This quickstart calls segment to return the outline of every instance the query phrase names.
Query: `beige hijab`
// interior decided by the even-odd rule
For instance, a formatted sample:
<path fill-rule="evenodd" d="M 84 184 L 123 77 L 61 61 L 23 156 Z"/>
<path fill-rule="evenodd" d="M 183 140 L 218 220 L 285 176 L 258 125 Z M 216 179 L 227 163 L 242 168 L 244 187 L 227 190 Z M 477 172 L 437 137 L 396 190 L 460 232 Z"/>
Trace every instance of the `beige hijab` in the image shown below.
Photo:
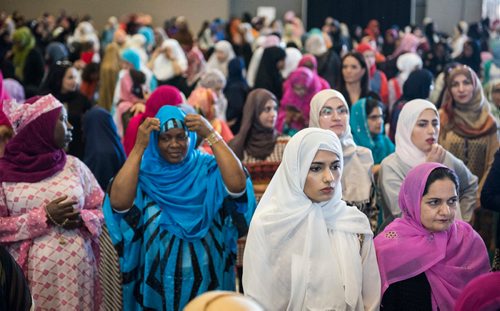
<path fill-rule="evenodd" d="M 443 132 L 452 130 L 462 137 L 474 138 L 490 134 L 496 130 L 496 123 L 492 114 L 491 115 L 490 107 L 484 95 L 479 78 L 471 68 L 465 65 L 455 67 L 450 73 L 446 85 L 447 85 L 441 110 L 441 124 L 445 126 Z M 470 102 L 464 104 L 460 104 L 454 101 L 451 92 L 451 85 L 454 78 L 462 74 L 472 81 L 474 88 L 474 94 Z"/>
<path fill-rule="evenodd" d="M 345 133 L 339 137 L 343 150 L 344 164 L 344 171 L 342 178 L 343 199 L 349 203 L 357 205 L 356 203 L 368 203 L 370 199 L 372 184 L 372 177 L 371 168 L 374 163 L 373 157 L 371 151 L 366 148 L 357 146 L 354 141 L 351 132 L 351 128 L 349 124 L 349 120 L 347 120 L 346 129 Z M 327 101 L 332 98 L 337 98 L 341 100 L 345 107 L 349 109 L 346 101 L 343 95 L 339 92 L 332 89 L 319 91 L 312 99 L 310 105 L 310 116 L 309 127 L 320 127 L 319 120 L 319 115 L 322 108 Z"/>

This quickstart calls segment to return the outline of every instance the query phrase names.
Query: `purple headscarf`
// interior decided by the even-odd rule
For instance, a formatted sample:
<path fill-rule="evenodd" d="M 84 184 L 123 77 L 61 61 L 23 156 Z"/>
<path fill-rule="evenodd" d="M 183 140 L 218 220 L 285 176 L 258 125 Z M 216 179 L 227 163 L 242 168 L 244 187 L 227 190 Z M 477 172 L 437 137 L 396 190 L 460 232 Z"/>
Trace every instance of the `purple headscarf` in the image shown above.
<path fill-rule="evenodd" d="M 63 149 L 59 148 L 55 145 L 54 136 L 55 126 L 60 114 L 63 105 L 51 95 L 47 95 L 39 98 L 30 105 L 30 100 L 18 107 L 14 107 L 7 104 L 3 108 L 12 125 L 16 134 L 6 145 L 4 156 L 0 160 L 0 182 L 27 182 L 32 183 L 40 181 L 53 175 L 62 170 L 66 162 L 66 155 Z"/>
<path fill-rule="evenodd" d="M 391 284 L 414 277 L 424 272 L 431 286 L 433 310 L 453 310 L 456 301 L 466 284 L 475 277 L 489 271 L 489 258 L 483 241 L 470 225 L 457 219 L 447 231 L 430 233 L 421 223 L 421 202 L 425 186 L 430 173 L 435 169 L 446 166 L 436 163 L 423 163 L 410 170 L 401 186 L 399 196 L 399 206 L 403 213 L 403 217 L 395 220 L 381 233 L 374 239 L 382 284 L 382 295 Z"/>

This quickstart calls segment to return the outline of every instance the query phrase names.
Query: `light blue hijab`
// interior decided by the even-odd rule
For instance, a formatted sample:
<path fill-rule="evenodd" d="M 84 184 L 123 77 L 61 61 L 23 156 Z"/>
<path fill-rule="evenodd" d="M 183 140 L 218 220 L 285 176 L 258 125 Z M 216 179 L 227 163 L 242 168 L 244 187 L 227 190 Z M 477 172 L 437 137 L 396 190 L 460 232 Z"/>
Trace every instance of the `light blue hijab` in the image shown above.
<path fill-rule="evenodd" d="M 144 200 L 153 201 L 161 208 L 160 224 L 170 232 L 180 238 L 191 240 L 203 238 L 207 233 L 215 215 L 222 206 L 223 200 L 228 194 L 214 156 L 202 153 L 195 148 L 196 140 L 196 133 L 188 131 L 189 145 L 185 159 L 181 163 L 173 164 L 166 161 L 159 152 L 158 143 L 159 132 L 153 131 L 151 135 L 149 144 L 143 156 L 139 174 L 139 182 L 135 205 L 142 207 L 149 203 Z M 184 122 L 185 114 L 178 107 L 164 106 L 158 112 L 156 116 L 160 121 L 161 127 L 167 121 L 173 118 Z M 146 193 L 148 197 L 142 196 L 142 191 Z"/>

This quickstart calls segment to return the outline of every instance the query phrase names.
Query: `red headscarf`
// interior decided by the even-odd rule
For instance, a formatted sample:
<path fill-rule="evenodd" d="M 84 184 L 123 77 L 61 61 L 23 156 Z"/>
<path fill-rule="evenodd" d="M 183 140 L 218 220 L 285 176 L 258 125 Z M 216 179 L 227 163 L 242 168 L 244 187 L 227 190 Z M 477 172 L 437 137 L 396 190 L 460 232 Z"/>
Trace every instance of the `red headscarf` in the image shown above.
<path fill-rule="evenodd" d="M 148 117 L 154 117 L 160 108 L 166 105 L 177 106 L 182 104 L 183 100 L 180 91 L 176 87 L 165 85 L 157 88 L 146 101 L 146 108 L 144 113 L 137 115 L 130 119 L 124 138 L 124 148 L 127 155 L 130 153 L 135 143 L 139 126 Z"/>

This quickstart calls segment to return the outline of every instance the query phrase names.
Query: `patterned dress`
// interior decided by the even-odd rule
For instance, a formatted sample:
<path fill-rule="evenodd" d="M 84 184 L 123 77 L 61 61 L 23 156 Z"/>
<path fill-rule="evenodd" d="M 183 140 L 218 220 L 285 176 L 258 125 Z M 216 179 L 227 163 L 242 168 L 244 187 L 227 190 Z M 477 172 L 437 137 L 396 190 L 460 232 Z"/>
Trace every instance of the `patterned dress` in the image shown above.
<path fill-rule="evenodd" d="M 255 186 L 264 185 L 268 185 L 274 175 L 274 174 L 281 162 L 283 153 L 290 136 L 283 135 L 278 137 L 273 151 L 266 159 L 262 160 L 256 158 L 250 155 L 244 150 L 244 157 L 242 162 L 249 172 L 254 186 L 255 194 L 257 201 L 258 202 L 263 194 L 264 193 L 255 188 Z"/>
<path fill-rule="evenodd" d="M 27 278 L 35 304 L 36 310 L 97 310 L 100 304 L 101 296 L 97 275 L 98 239 L 103 221 L 101 208 L 103 193 L 89 169 L 75 157 L 68 156 L 64 169 L 54 175 L 36 183 L 14 182 L 2 182 L 0 189 L 0 242 L 7 247 L 9 251 L 23 269 Z M 73 208 L 79 208 L 84 225 L 80 229 L 69 230 L 47 225 L 45 207 L 50 202 L 66 194 L 69 200 L 74 200 L 78 202 Z"/>
<path fill-rule="evenodd" d="M 241 227 L 247 228 L 255 207 L 252 193 L 247 193 L 238 198 L 233 199 L 226 197 L 222 206 L 215 215 L 207 234 L 200 239 L 182 239 L 167 230 L 161 225 L 161 208 L 144 193 L 139 187 L 133 207 L 125 213 L 113 212 L 107 195 L 104 204 L 104 211 L 111 238 L 119 255 L 123 282 L 124 310 L 182 310 L 187 303 L 198 295 L 211 290 L 235 290 L 235 274 L 234 265 L 236 257 L 236 241 Z"/>

